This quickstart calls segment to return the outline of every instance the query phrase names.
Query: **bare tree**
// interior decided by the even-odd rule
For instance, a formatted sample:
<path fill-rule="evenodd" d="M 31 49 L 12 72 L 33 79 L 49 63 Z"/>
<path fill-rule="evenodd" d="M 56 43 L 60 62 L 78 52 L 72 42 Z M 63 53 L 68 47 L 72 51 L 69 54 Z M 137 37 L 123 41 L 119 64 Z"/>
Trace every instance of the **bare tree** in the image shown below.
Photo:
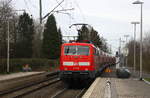
<path fill-rule="evenodd" d="M 9 21 L 10 31 L 10 43 L 13 44 L 15 40 L 15 29 L 17 18 L 14 10 L 12 6 L 11 7 L 11 3 L 10 0 L 1 0 L 0 3 L 0 57 L 4 57 L 4 58 L 6 57 L 7 43 L 7 35 L 8 27 L 8 23 Z"/>
<path fill-rule="evenodd" d="M 150 72 L 150 60 L 149 62 L 150 54 L 150 32 L 146 33 L 146 36 L 144 37 L 143 44 L 143 70 L 146 71 Z M 132 67 L 133 63 L 133 55 L 134 51 L 133 48 L 135 42 L 136 45 L 136 65 L 137 63 L 136 68 L 137 69 L 139 70 L 139 62 L 140 64 L 139 59 L 140 53 L 139 55 L 140 47 L 140 41 L 138 41 L 134 42 L 133 40 L 131 41 L 130 41 L 128 45 L 129 52 L 128 59 L 129 57 L 129 62 L 128 62 Z"/>
<path fill-rule="evenodd" d="M 143 51 L 148 53 L 149 55 L 150 53 L 150 32 L 148 33 L 146 33 L 146 35 L 143 41 Z"/>
<path fill-rule="evenodd" d="M 40 58 L 41 56 L 41 50 L 42 38 L 42 34 L 43 30 L 42 32 L 43 28 L 40 24 L 39 26 L 39 22 L 36 20 L 34 21 L 35 29 L 34 27 L 35 31 L 33 43 L 33 51 L 34 49 L 33 53 L 33 57 L 36 58 Z"/>

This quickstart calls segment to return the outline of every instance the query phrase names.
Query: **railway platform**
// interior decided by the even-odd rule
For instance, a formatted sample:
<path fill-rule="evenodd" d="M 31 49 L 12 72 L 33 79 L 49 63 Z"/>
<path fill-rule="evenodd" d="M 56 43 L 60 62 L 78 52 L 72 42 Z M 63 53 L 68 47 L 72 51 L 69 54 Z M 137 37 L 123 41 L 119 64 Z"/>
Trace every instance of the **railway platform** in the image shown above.
<path fill-rule="evenodd" d="M 144 82 L 145 81 L 140 81 L 139 79 L 134 77 L 129 77 L 131 78 L 125 79 L 117 78 L 115 72 L 115 70 L 113 70 L 113 71 L 109 73 L 105 73 L 101 76 L 96 79 L 86 92 L 83 96 L 82 98 L 150 98 L 150 85 Z"/>
<path fill-rule="evenodd" d="M 10 74 L 0 75 L 0 82 L 10 80 L 19 78 L 29 76 L 40 74 L 45 72 L 17 72 L 19 73 L 14 73 Z"/>

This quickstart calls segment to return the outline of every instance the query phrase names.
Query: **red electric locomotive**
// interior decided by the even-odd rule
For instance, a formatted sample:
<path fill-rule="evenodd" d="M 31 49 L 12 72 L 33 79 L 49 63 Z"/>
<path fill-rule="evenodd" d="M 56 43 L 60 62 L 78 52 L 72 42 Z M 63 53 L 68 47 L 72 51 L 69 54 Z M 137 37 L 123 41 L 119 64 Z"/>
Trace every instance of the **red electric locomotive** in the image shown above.
<path fill-rule="evenodd" d="M 105 55 L 107 54 L 105 53 L 98 48 L 96 48 L 93 44 L 89 43 L 81 43 L 75 42 L 73 43 L 67 43 L 63 44 L 61 48 L 60 65 L 60 75 L 59 73 L 60 78 L 66 82 L 66 81 L 84 79 L 82 80 L 89 79 L 93 79 L 95 78 L 97 73 L 102 71 L 106 66 L 103 66 L 109 63 L 110 64 L 112 63 L 111 59 L 113 58 Z"/>

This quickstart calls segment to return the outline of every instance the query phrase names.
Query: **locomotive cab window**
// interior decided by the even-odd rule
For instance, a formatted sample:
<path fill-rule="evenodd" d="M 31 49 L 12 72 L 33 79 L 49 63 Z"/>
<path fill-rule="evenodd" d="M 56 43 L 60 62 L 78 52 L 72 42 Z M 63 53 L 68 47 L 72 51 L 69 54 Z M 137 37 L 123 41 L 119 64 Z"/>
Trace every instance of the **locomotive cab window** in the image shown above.
<path fill-rule="evenodd" d="M 64 54 L 67 55 L 89 55 L 89 46 L 65 46 L 64 49 Z"/>

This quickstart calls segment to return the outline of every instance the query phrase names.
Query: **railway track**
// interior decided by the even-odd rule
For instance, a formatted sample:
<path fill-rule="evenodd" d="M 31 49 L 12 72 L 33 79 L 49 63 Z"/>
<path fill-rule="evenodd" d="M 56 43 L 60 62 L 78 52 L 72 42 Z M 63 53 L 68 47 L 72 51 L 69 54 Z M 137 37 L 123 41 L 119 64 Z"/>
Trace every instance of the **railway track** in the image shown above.
<path fill-rule="evenodd" d="M 55 93 L 51 98 L 81 98 L 83 94 L 84 94 L 87 89 L 86 88 L 78 89 L 71 89 L 65 88 L 61 90 L 57 92 L 56 91 L 56 95 Z"/>
<path fill-rule="evenodd" d="M 60 79 L 58 77 L 58 72 L 54 72 L 54 73 L 47 74 L 45 79 L 40 81 L 35 82 L 28 84 L 23 85 L 12 89 L 10 89 L 3 91 L 0 92 L 0 98 L 19 98 L 29 94 L 36 91 L 48 86 L 56 83 L 60 81 Z"/>

